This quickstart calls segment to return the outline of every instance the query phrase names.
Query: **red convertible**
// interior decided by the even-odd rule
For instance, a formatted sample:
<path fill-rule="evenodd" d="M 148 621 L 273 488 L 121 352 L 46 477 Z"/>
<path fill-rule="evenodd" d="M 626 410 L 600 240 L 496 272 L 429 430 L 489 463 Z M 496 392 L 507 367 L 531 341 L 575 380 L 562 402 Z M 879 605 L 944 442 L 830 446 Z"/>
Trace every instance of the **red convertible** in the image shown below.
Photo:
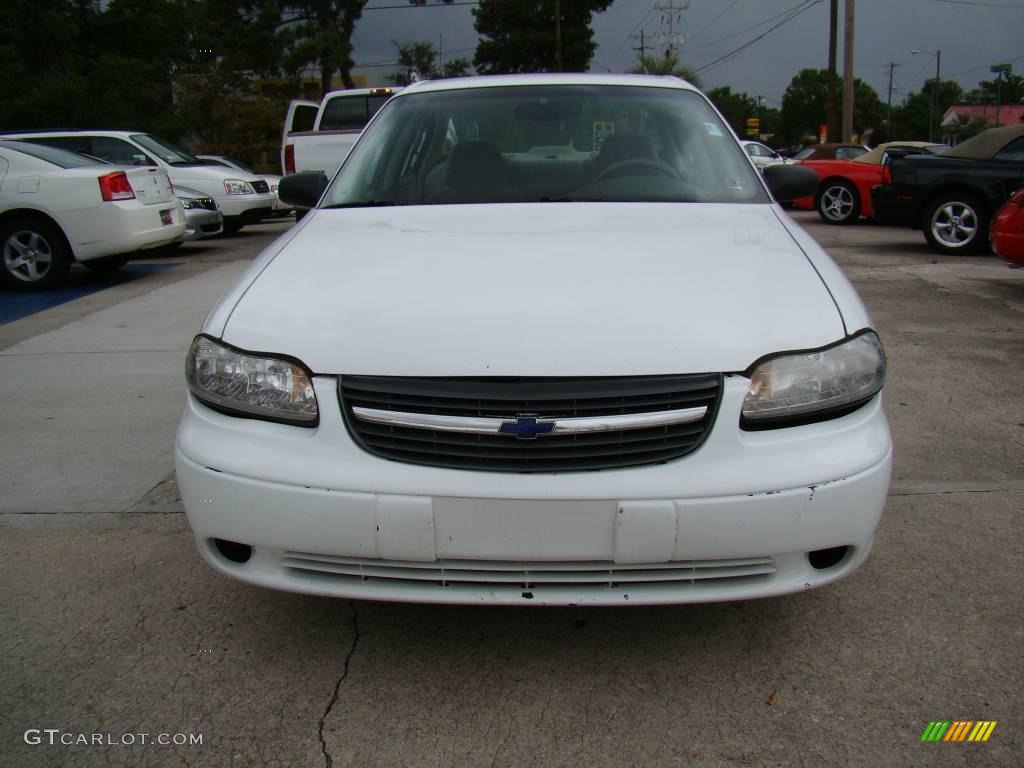
<path fill-rule="evenodd" d="M 1016 191 L 1000 209 L 993 220 L 990 232 L 990 242 L 993 250 L 1011 266 L 1024 266 L 1024 187 Z"/>
<path fill-rule="evenodd" d="M 853 159 L 817 160 L 800 160 L 794 161 L 814 170 L 819 177 L 819 187 L 816 196 L 794 200 L 794 207 L 807 210 L 816 209 L 824 222 L 831 224 L 845 224 L 854 223 L 861 217 L 873 218 L 871 187 L 883 183 L 883 173 L 889 152 L 894 150 L 909 153 L 927 152 L 936 154 L 948 148 L 944 145 L 925 142 L 900 141 L 884 143 L 872 150 Z"/>

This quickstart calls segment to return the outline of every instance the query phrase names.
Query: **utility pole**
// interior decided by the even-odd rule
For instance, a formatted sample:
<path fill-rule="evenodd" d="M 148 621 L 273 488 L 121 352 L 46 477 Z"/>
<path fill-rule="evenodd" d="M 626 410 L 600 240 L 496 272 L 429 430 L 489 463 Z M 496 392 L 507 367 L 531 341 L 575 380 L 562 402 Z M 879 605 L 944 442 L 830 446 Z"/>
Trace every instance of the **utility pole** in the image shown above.
<path fill-rule="evenodd" d="M 656 3 L 654 9 L 663 12 L 663 23 L 667 17 L 668 35 L 664 38 L 665 46 L 665 59 L 672 58 L 674 49 L 680 45 L 679 36 L 675 29 L 675 24 L 677 20 L 676 13 L 687 10 L 689 6 L 689 0 L 687 0 L 680 5 L 676 5 L 675 0 L 668 0 L 667 4 L 665 3 Z"/>
<path fill-rule="evenodd" d="M 1012 65 L 1008 63 L 1003 64 L 990 66 L 990 72 L 996 74 L 996 106 L 995 127 L 1000 127 L 1001 95 L 1001 86 L 1004 74 L 1008 80 L 1012 72 Z"/>
<path fill-rule="evenodd" d="M 563 72 L 562 40 L 561 39 L 561 15 L 560 8 L 561 0 L 555 0 L 555 22 L 556 64 L 556 71 Z"/>
<path fill-rule="evenodd" d="M 440 76 L 443 69 L 443 33 L 439 33 L 438 63 L 438 76 Z"/>
<path fill-rule="evenodd" d="M 826 141 L 833 141 L 836 137 L 835 81 L 837 77 L 836 67 L 837 51 L 838 0 L 831 0 L 830 5 L 829 37 L 828 70 L 826 101 Z"/>
<path fill-rule="evenodd" d="M 900 65 L 890 61 L 889 68 L 888 90 L 887 103 L 886 132 L 886 141 L 892 140 L 891 119 L 891 111 L 894 73 L 894 69 Z"/>
<path fill-rule="evenodd" d="M 645 34 L 645 30 L 641 28 L 639 35 L 631 35 L 630 37 L 639 37 L 639 46 L 633 48 L 634 51 L 638 51 L 640 63 L 642 71 L 646 74 L 646 55 Z"/>
<path fill-rule="evenodd" d="M 843 82 L 842 127 L 842 142 L 848 142 L 852 141 L 854 98 L 853 56 L 854 42 L 854 32 L 855 0 L 845 0 Z"/>

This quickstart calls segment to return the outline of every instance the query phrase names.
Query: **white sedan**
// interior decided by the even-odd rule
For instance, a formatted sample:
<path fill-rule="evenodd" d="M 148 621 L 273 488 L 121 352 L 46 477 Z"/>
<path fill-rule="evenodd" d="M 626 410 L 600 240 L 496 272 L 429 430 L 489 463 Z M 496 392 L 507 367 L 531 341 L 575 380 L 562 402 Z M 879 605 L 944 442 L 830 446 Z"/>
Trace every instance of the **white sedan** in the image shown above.
<path fill-rule="evenodd" d="M 756 141 L 744 140 L 741 143 L 754 164 L 759 170 L 763 170 L 767 167 L 792 162 L 774 150 L 761 143 Z"/>
<path fill-rule="evenodd" d="M 186 358 L 188 396 L 176 443 L 177 480 L 200 553 L 220 573 L 265 587 L 352 598 L 481 604 L 628 605 L 744 599 L 802 591 L 845 577 L 866 561 L 887 494 L 893 454 L 880 394 L 886 369 L 881 343 L 857 294 L 831 259 L 776 203 L 813 192 L 817 178 L 805 168 L 782 164 L 758 174 L 704 95 L 680 80 L 640 76 L 559 74 L 470 78 L 415 84 L 392 99 L 373 119 L 332 182 L 315 172 L 284 177 L 281 198 L 314 211 L 267 249 L 213 308 Z"/>
<path fill-rule="evenodd" d="M 173 193 L 166 172 L 156 168 L 120 168 L 64 150 L 17 141 L 0 141 L 0 277 L 10 288 L 43 289 L 59 284 L 74 261 L 96 270 L 110 270 L 121 266 L 132 252 L 172 243 L 186 230 L 182 206 Z"/>

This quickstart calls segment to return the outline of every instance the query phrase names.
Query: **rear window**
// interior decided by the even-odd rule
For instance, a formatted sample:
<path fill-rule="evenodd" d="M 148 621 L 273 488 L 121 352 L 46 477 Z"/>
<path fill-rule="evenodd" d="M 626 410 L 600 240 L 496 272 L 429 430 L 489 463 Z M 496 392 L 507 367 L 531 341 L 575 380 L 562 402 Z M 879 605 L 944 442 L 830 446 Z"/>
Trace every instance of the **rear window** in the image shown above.
<path fill-rule="evenodd" d="M 325 105 L 323 115 L 320 122 L 319 130 L 362 130 L 369 121 L 390 97 L 389 95 L 341 95 L 331 100 Z"/>
<path fill-rule="evenodd" d="M 52 164 L 61 168 L 73 168 L 105 164 L 100 160 L 86 157 L 71 151 L 41 144 L 31 142 L 27 140 L 14 140 L 10 141 L 0 141 L 0 148 L 17 151 Z"/>
<path fill-rule="evenodd" d="M 765 190 L 743 150 L 703 96 L 683 89 L 608 85 L 541 85 L 537 86 L 475 88 L 418 93 L 394 98 L 356 145 L 325 198 L 326 207 L 537 202 L 768 202 Z"/>

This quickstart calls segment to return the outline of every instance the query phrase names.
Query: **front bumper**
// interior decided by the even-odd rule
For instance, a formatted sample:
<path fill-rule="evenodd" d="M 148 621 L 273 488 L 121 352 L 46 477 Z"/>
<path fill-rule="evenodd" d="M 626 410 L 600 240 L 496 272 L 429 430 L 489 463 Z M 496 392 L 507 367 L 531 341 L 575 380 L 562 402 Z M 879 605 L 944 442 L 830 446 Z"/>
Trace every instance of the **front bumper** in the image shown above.
<path fill-rule="evenodd" d="M 179 241 L 186 242 L 215 236 L 223 232 L 223 214 L 218 210 L 212 210 L 200 208 L 185 209 L 185 219 L 186 229 Z"/>
<path fill-rule="evenodd" d="M 891 441 L 879 398 L 839 420 L 776 431 L 741 432 L 737 422 L 746 379 L 728 376 L 717 421 L 706 443 L 695 453 L 680 460 L 642 468 L 580 473 L 523 475 L 437 469 L 388 461 L 366 454 L 351 441 L 342 422 L 332 377 L 316 377 L 322 423 L 312 430 L 224 416 L 190 398 L 179 429 L 176 456 L 178 485 L 201 554 L 218 571 L 250 583 L 284 590 L 355 598 L 455 603 L 618 605 L 697 602 L 765 597 L 821 586 L 851 573 L 866 559 L 887 494 L 891 465 Z M 250 545 L 252 554 L 244 563 L 232 562 L 214 543 L 215 538 Z M 811 566 L 806 553 L 847 546 L 840 561 L 822 569 Z"/>
<path fill-rule="evenodd" d="M 223 194 L 215 196 L 218 205 L 225 218 L 232 219 L 243 218 L 247 221 L 257 221 L 273 212 L 277 196 L 272 193 L 265 194 L 229 195 Z"/>

